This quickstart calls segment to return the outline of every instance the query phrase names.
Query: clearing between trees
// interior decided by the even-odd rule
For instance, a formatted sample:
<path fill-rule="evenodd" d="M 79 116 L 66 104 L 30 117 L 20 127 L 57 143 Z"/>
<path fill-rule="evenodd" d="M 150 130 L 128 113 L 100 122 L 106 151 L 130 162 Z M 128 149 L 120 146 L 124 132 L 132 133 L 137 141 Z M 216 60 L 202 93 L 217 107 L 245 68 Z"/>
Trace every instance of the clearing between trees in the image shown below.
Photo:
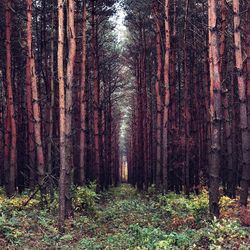
<path fill-rule="evenodd" d="M 74 197 L 73 201 L 75 214 L 74 218 L 67 221 L 65 234 L 59 234 L 57 223 L 58 193 L 54 193 L 54 199 L 46 207 L 41 208 L 39 195 L 31 200 L 26 207 L 22 207 L 28 197 L 28 193 L 9 199 L 1 191 L 0 202 L 0 211 L 1 215 L 0 228 L 0 249 L 79 249 L 98 250 L 104 249 L 108 250 L 137 249 L 219 249 L 249 249 L 250 239 L 249 240 L 250 231 L 249 227 L 244 227 L 240 221 L 240 208 L 236 200 L 223 196 L 221 200 L 221 220 L 209 220 L 208 205 L 208 194 L 205 189 L 197 196 L 191 195 L 188 199 L 182 194 L 178 195 L 171 193 L 164 195 L 157 193 L 155 187 L 150 187 L 147 193 L 139 192 L 129 185 L 124 184 L 107 192 L 96 194 L 94 183 L 88 187 L 74 189 Z"/>

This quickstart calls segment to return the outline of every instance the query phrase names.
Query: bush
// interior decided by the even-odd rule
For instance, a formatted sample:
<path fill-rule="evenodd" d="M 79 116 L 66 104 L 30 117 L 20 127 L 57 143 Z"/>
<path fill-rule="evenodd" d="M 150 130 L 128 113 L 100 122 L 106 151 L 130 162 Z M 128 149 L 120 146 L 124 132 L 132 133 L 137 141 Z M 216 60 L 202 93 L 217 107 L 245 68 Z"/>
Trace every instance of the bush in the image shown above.
<path fill-rule="evenodd" d="M 209 238 L 210 244 L 210 249 L 219 249 L 221 245 L 222 246 L 227 246 L 229 250 L 230 249 L 248 249 L 243 247 L 247 246 L 242 242 L 238 242 L 237 243 L 238 239 L 242 239 L 246 237 L 249 237 L 250 230 L 246 228 L 241 227 L 240 223 L 236 220 L 228 219 L 224 219 L 220 220 L 214 219 L 208 226 L 206 231 L 204 231 L 204 235 Z M 235 245 L 235 244 L 240 244 L 236 246 Z"/>
<path fill-rule="evenodd" d="M 159 241 L 155 246 L 155 249 L 157 250 L 180 249 L 193 249 L 200 240 L 202 236 L 198 234 L 197 234 L 195 230 L 187 230 L 184 232 L 179 233 L 175 232 L 171 232 L 171 233 L 164 236 L 164 240 Z"/>
<path fill-rule="evenodd" d="M 12 216 L 6 216 L 3 212 L 0 216 L 0 231 L 5 238 L 9 243 L 19 245 L 20 243 L 20 237 L 22 236 L 22 232 L 19 230 L 21 222 L 20 216 L 21 215 L 15 212 L 14 212 Z"/>
<path fill-rule="evenodd" d="M 94 185 L 92 185 L 88 187 L 87 186 L 83 187 L 78 187 L 74 190 L 73 199 L 73 205 L 76 211 L 80 211 L 83 210 L 88 213 L 95 213 L 96 209 L 96 202 L 99 198 L 99 197 L 95 191 L 95 189 Z"/>
<path fill-rule="evenodd" d="M 136 189 L 129 185 L 120 185 L 119 187 L 113 188 L 109 191 L 111 191 L 111 195 L 112 195 L 117 199 L 132 199 L 136 197 L 137 197 L 138 193 Z"/>
<path fill-rule="evenodd" d="M 188 216 L 193 216 L 197 223 L 198 222 L 204 217 L 204 216 L 208 214 L 208 194 L 206 190 L 204 190 L 199 196 L 192 195 L 188 198 L 183 195 L 178 195 L 174 193 L 170 193 L 166 195 L 159 195 L 158 198 L 159 201 L 161 206 L 160 206 L 164 213 L 168 213 L 166 214 L 171 217 L 174 216 L 181 216 L 179 217 Z"/>
<path fill-rule="evenodd" d="M 36 206 L 41 202 L 35 198 L 30 200 L 28 204 L 24 207 L 24 203 L 29 199 L 29 196 L 27 195 L 20 195 L 10 198 L 5 197 L 7 196 L 1 195 L 0 196 L 0 214 L 3 212 L 7 213 L 8 212 L 13 212 L 14 209 L 16 211 L 22 209 L 28 209 L 32 208 Z"/>
<path fill-rule="evenodd" d="M 96 238 L 92 238 L 86 237 L 84 238 L 80 241 L 81 250 L 82 249 L 90 249 L 95 250 L 102 249 L 102 246 L 98 244 L 97 245 L 97 240 Z"/>

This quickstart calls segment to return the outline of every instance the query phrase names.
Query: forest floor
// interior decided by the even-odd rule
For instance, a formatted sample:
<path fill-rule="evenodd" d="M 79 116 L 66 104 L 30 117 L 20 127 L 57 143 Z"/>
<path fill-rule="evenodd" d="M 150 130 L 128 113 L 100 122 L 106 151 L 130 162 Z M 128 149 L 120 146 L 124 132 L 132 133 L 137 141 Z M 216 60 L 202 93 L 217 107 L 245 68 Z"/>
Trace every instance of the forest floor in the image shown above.
<path fill-rule="evenodd" d="M 59 235 L 57 228 L 57 218 L 56 214 L 58 206 L 57 202 L 53 202 L 46 208 L 42 209 L 39 204 L 39 196 L 32 200 L 24 209 L 23 204 L 28 197 L 28 193 L 8 200 L 1 190 L 0 197 L 0 249 L 81 249 L 96 250 L 100 249 L 115 250 L 132 249 L 130 250 L 164 249 L 249 249 L 250 243 L 250 229 L 241 225 L 239 219 L 239 208 L 236 200 L 232 200 L 226 197 L 222 197 L 221 202 L 222 211 L 220 220 L 210 220 L 208 214 L 208 193 L 204 189 L 199 196 L 190 196 L 189 200 L 183 195 L 177 195 L 172 193 L 165 195 L 156 194 L 154 188 L 150 188 L 149 193 L 139 193 L 129 185 L 122 185 L 98 196 L 91 188 L 78 188 L 74 200 L 75 216 L 67 222 L 65 235 Z"/>

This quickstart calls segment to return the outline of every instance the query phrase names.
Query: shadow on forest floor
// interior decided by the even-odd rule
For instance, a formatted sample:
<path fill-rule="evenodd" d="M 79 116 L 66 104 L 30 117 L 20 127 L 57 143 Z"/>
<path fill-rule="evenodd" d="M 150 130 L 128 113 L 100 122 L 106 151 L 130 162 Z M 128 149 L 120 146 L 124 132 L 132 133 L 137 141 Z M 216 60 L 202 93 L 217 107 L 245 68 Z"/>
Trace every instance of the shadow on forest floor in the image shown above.
<path fill-rule="evenodd" d="M 8 200 L 2 192 L 0 196 L 0 249 L 87 249 L 91 250 L 98 249 L 116 250 L 129 249 L 159 249 L 249 249 L 250 241 L 250 229 L 242 226 L 239 221 L 239 209 L 237 201 L 225 197 L 221 197 L 221 220 L 209 220 L 208 211 L 208 193 L 204 189 L 199 196 L 191 195 L 188 200 L 185 196 L 172 193 L 166 195 L 156 194 L 154 188 L 150 188 L 148 193 L 139 193 L 129 185 L 125 184 L 97 196 L 92 188 L 78 188 L 74 199 L 75 217 L 67 221 L 66 232 L 63 236 L 59 235 L 57 228 L 57 202 L 53 202 L 48 209 L 39 209 L 39 196 L 32 200 L 25 209 L 19 209 L 27 198 L 27 194 Z"/>

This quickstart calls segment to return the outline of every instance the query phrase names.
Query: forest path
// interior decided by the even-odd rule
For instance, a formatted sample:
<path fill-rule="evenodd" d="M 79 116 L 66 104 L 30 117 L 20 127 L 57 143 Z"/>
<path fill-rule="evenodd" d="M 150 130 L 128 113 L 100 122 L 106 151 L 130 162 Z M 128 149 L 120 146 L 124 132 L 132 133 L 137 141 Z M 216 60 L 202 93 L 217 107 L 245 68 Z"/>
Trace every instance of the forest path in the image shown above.
<path fill-rule="evenodd" d="M 168 215 L 161 210 L 159 210 L 159 203 L 148 194 L 144 193 L 139 193 L 138 191 L 128 184 L 123 184 L 120 186 L 115 188 L 111 188 L 110 191 L 101 194 L 97 206 L 96 216 L 89 220 L 85 221 L 86 225 L 82 227 L 84 236 L 82 243 L 88 245 L 88 249 L 104 249 L 103 246 L 111 246 L 106 249 L 134 249 L 132 248 L 128 248 L 134 245 L 136 247 L 136 242 L 141 240 L 141 236 L 143 238 L 148 234 L 155 234 L 155 241 L 159 240 L 157 234 L 162 235 L 164 232 L 169 230 L 171 221 Z"/>
<path fill-rule="evenodd" d="M 240 225 L 238 218 L 239 209 L 237 200 L 232 200 L 227 197 L 222 197 L 223 207 L 222 212 L 224 220 L 210 222 L 208 212 L 208 194 L 205 188 L 199 196 L 191 195 L 188 200 L 183 194 L 170 193 L 166 195 L 156 194 L 154 188 L 150 187 L 148 193 L 141 193 L 126 183 L 99 195 L 99 199 L 95 202 L 93 198 L 97 194 L 90 188 L 83 188 L 87 208 L 76 207 L 74 218 L 67 220 L 65 234 L 61 235 L 58 231 L 58 217 L 54 215 L 57 211 L 57 203 L 50 204 L 50 209 L 39 207 L 40 198 L 35 199 L 24 209 L 20 209 L 27 196 L 14 197 L 11 201 L 0 194 L 0 202 L 2 198 L 2 206 L 0 206 L 0 212 L 4 213 L 0 221 L 0 249 L 28 249 L 41 249 L 108 250 L 160 250 L 169 249 L 173 250 L 188 249 L 249 249 L 250 241 L 250 229 Z M 216 247 L 210 248 L 211 244 Z M 239 248 L 240 243 L 243 247 Z"/>
<path fill-rule="evenodd" d="M 83 249 L 114 250 L 134 250 L 193 249 L 211 249 L 211 242 L 217 242 L 218 237 L 221 236 L 222 241 L 218 243 L 218 246 L 230 245 L 230 249 L 238 249 L 239 237 L 243 245 L 247 246 L 250 242 L 248 229 L 241 227 L 233 212 L 237 206 L 237 202 L 229 199 L 227 197 L 223 198 L 225 204 L 223 212 L 226 219 L 221 222 L 218 221 L 210 224 L 208 218 L 208 194 L 205 189 L 199 196 L 191 195 L 189 199 L 182 195 L 178 195 L 171 193 L 164 195 L 155 193 L 155 189 L 151 187 L 148 193 L 140 193 L 128 184 L 124 184 L 118 187 L 113 188 L 101 195 L 97 205 L 96 216 L 91 219 L 86 217 L 85 225 L 82 225 L 81 235 L 82 239 L 80 243 Z M 217 228 L 220 228 L 220 233 Z"/>

